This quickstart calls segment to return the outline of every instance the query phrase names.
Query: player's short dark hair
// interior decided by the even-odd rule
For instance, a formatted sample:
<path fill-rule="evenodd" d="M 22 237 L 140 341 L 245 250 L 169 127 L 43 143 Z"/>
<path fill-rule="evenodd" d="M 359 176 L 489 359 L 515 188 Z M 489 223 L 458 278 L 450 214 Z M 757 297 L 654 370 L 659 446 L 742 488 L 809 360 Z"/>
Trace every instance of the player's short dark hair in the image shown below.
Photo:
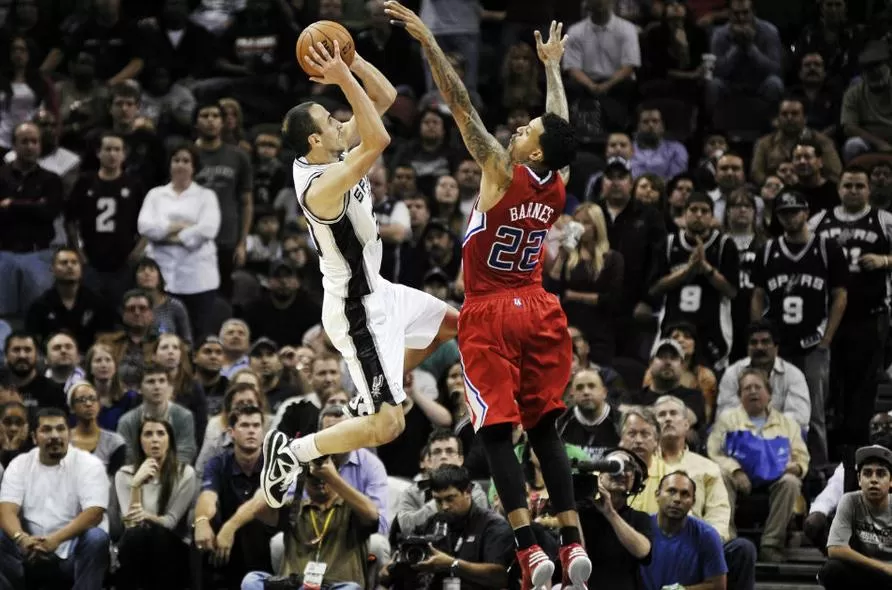
<path fill-rule="evenodd" d="M 820 144 L 810 139 L 802 139 L 795 142 L 790 152 L 791 158 L 792 160 L 793 154 L 798 147 L 809 147 L 813 149 L 816 157 L 822 158 L 823 154 L 823 150 Z"/>
<path fill-rule="evenodd" d="M 557 171 L 569 166 L 575 159 L 578 146 L 578 141 L 574 128 L 568 121 L 553 113 L 547 113 L 542 116 L 543 133 L 539 136 L 539 143 L 543 154 L 542 164 L 550 170 Z"/>
<path fill-rule="evenodd" d="M 696 496 L 696 491 L 697 487 L 696 483 L 690 475 L 686 472 L 682 470 L 677 470 L 663 476 L 660 480 L 658 486 L 658 491 L 662 491 L 664 483 L 668 478 L 675 476 L 681 476 L 687 479 L 691 484 L 694 497 Z"/>
<path fill-rule="evenodd" d="M 193 143 L 185 142 L 181 142 L 174 146 L 170 153 L 168 161 L 168 169 L 173 159 L 180 151 L 186 151 L 191 157 L 193 168 L 193 174 L 197 174 L 201 167 L 201 155 L 197 147 Z"/>
<path fill-rule="evenodd" d="M 4 351 L 8 354 L 10 344 L 13 339 L 30 339 L 36 350 L 38 346 L 38 339 L 36 335 L 30 332 L 23 330 L 14 330 L 4 339 Z"/>
<path fill-rule="evenodd" d="M 455 487 L 459 492 L 470 492 L 472 482 L 468 470 L 464 467 L 446 464 L 439 467 L 430 473 L 430 485 L 429 487 L 432 492 L 441 492 L 446 490 L 451 487 Z"/>
<path fill-rule="evenodd" d="M 706 204 L 710 209 L 710 211 L 714 211 L 714 202 L 711 197 L 705 193 L 697 191 L 690 193 L 685 203 L 685 211 L 692 205 L 696 203 Z"/>
<path fill-rule="evenodd" d="M 113 103 L 116 98 L 131 98 L 139 105 L 141 94 L 139 86 L 134 81 L 124 81 L 113 85 L 110 89 L 110 103 Z"/>
<path fill-rule="evenodd" d="M 843 174 L 863 174 L 869 177 L 870 173 L 867 168 L 856 164 L 847 164 L 843 169 L 840 175 L 840 179 Z"/>
<path fill-rule="evenodd" d="M 429 454 L 431 446 L 435 442 L 452 440 L 456 440 L 459 454 L 464 455 L 462 442 L 458 435 L 450 429 L 438 428 L 429 435 L 426 446 L 427 451 Z"/>
<path fill-rule="evenodd" d="M 310 135 L 321 132 L 318 126 L 313 119 L 310 111 L 311 107 L 318 103 L 313 102 L 305 102 L 296 106 L 289 110 L 285 117 L 282 129 L 282 135 L 285 145 L 291 149 L 299 157 L 304 156 L 311 150 L 308 141 Z"/>
<path fill-rule="evenodd" d="M 768 332 L 775 343 L 778 343 L 778 334 L 775 325 L 770 320 L 764 319 L 760 319 L 750 323 L 747 327 L 746 332 L 747 340 L 757 333 Z"/>

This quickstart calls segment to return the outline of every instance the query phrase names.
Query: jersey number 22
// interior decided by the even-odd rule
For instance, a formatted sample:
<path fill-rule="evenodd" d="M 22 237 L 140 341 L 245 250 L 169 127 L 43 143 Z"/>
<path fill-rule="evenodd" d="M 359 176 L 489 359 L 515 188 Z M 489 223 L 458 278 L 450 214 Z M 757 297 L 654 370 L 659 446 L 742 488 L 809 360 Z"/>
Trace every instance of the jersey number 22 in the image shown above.
<path fill-rule="evenodd" d="M 494 232 L 497 239 L 492 245 L 487 262 L 488 266 L 499 271 L 510 272 L 530 272 L 534 270 L 539 261 L 542 245 L 548 230 L 536 230 L 528 232 L 515 227 L 502 225 Z"/>

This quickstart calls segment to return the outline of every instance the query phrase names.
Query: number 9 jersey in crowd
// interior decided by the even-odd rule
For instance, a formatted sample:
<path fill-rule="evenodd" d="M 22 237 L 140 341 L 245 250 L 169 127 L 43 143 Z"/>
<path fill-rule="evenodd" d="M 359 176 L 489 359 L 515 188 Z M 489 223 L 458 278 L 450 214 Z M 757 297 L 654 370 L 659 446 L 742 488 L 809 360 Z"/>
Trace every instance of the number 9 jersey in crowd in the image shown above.
<path fill-rule="evenodd" d="M 542 251 L 547 232 L 563 212 L 566 199 L 564 183 L 557 172 L 550 172 L 540 179 L 528 166 L 518 165 L 514 167 L 512 181 L 500 201 L 486 212 L 473 211 L 463 243 L 463 272 L 465 288 L 465 301 L 459 317 L 458 340 L 466 384 L 466 397 L 474 429 L 501 423 L 521 423 L 525 430 L 535 426 L 541 417 L 550 411 L 564 409 L 562 396 L 570 376 L 572 352 L 566 317 L 556 296 L 545 291 L 542 285 Z"/>

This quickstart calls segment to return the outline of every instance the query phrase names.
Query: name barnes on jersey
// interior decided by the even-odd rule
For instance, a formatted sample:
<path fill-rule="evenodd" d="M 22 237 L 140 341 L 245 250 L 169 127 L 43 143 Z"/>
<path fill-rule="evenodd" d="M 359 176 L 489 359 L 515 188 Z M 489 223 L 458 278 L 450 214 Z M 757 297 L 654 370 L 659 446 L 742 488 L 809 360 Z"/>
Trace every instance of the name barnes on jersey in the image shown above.
<path fill-rule="evenodd" d="M 540 203 L 521 203 L 520 205 L 509 209 L 510 220 L 515 221 L 529 218 L 533 218 L 543 223 L 548 224 L 552 218 L 555 212 L 553 208 L 547 205 Z"/>

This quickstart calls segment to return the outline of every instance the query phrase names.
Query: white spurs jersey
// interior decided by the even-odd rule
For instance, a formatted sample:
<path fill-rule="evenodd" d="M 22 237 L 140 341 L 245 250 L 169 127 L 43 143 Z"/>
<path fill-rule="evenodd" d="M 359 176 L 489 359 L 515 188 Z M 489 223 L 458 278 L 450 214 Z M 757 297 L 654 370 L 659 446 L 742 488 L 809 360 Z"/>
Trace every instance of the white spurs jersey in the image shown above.
<path fill-rule="evenodd" d="M 329 221 L 319 219 L 308 210 L 305 201 L 305 195 L 311 183 L 322 175 L 331 164 L 309 164 L 303 156 L 295 159 L 293 166 L 294 185 L 298 201 L 308 222 L 312 238 L 320 260 L 320 266 L 323 276 L 323 287 L 326 293 L 342 298 L 366 296 L 375 290 L 380 279 L 379 275 L 382 257 L 382 243 L 378 234 L 377 221 L 373 211 L 373 201 L 369 180 L 365 177 L 341 197 L 344 203 L 339 217 Z"/>

